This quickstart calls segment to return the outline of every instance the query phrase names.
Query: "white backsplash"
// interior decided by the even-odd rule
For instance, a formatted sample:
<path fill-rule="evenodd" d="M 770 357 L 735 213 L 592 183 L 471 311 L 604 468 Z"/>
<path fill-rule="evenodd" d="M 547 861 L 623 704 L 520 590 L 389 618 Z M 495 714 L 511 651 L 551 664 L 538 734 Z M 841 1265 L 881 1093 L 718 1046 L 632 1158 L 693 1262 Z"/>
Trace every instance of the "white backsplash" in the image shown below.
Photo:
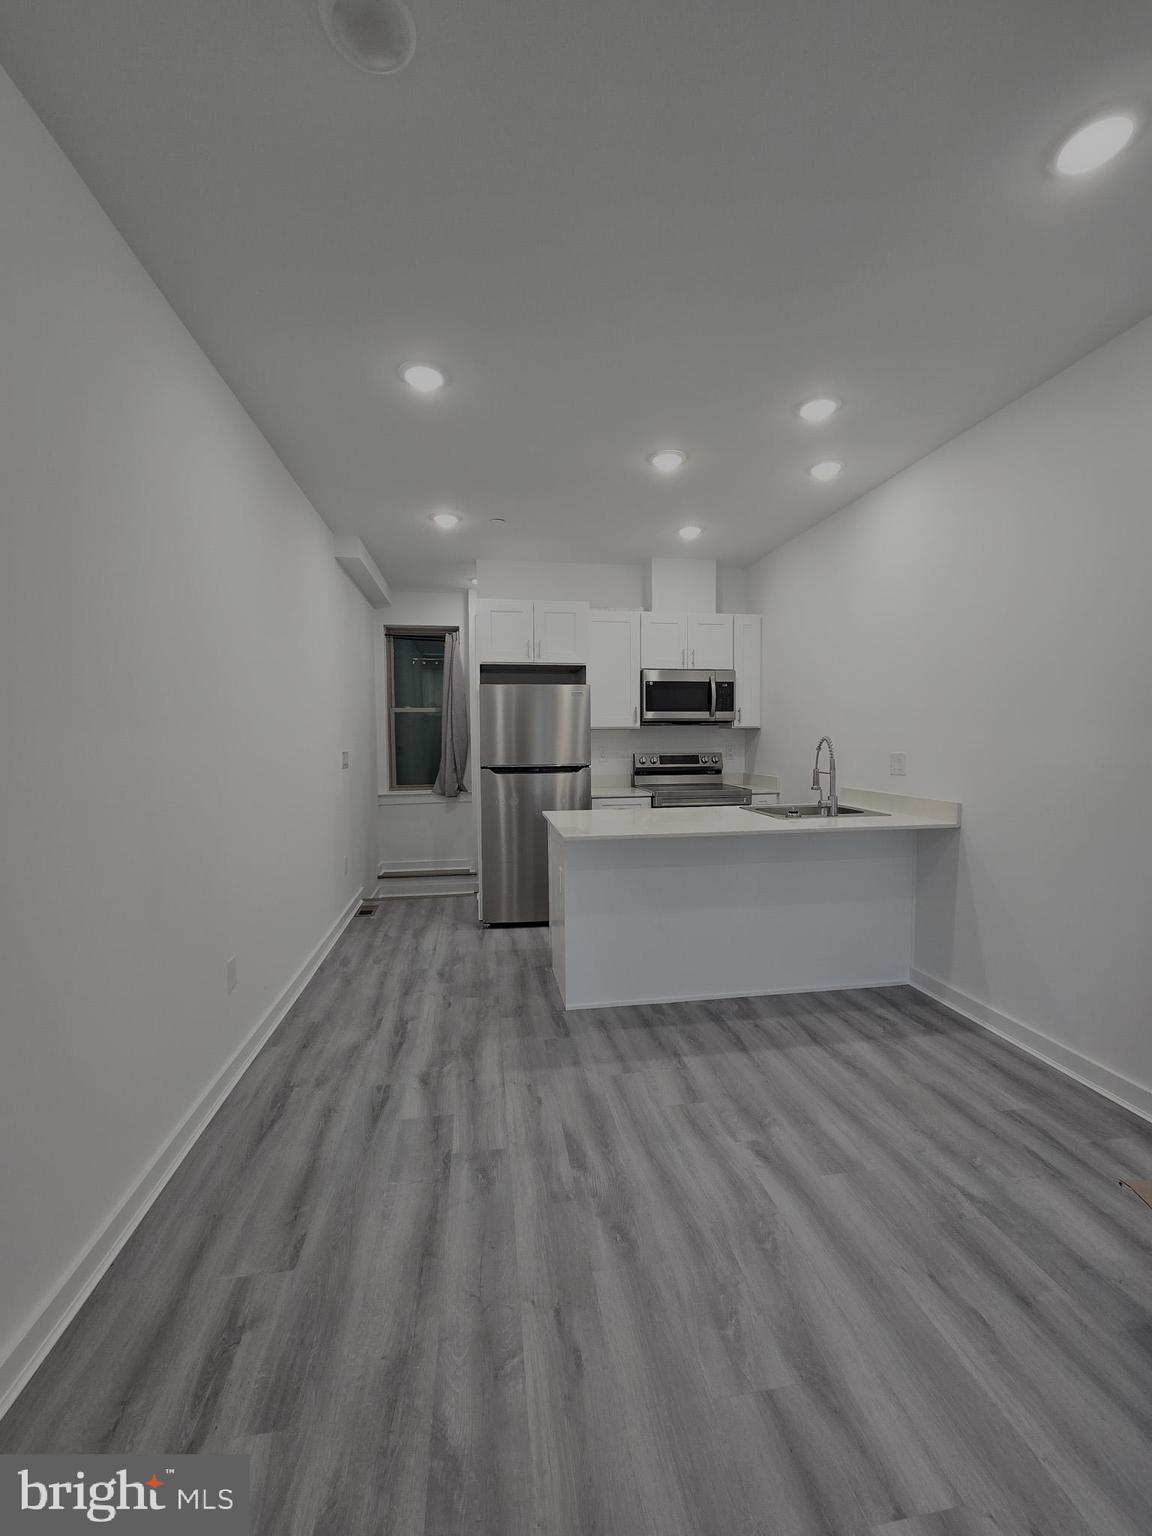
<path fill-rule="evenodd" d="M 630 780 L 633 754 L 647 751 L 660 752 L 723 751 L 726 771 L 745 772 L 748 732 L 730 728 L 706 726 L 654 726 L 634 729 L 592 729 L 593 776 L 597 778 Z"/>

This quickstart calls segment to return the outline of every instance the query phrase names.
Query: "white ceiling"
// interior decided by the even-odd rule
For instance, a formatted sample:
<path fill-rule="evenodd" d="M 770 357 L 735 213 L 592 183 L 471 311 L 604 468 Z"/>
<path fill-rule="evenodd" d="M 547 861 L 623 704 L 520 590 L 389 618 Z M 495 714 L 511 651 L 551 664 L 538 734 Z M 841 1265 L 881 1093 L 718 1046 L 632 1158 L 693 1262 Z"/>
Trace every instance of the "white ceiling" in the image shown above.
<path fill-rule="evenodd" d="M 0 0 L 0 57 L 171 301 L 334 530 L 362 537 L 394 586 L 456 581 L 476 557 L 626 561 L 689 552 L 674 530 L 690 518 L 706 528 L 692 555 L 748 561 L 869 488 L 1152 311 L 1152 131 L 1097 178 L 1062 183 L 1045 171 L 1054 144 L 1085 115 L 1118 103 L 1152 111 L 1152 7 L 1144 0 L 589 0 L 411 0 L 420 44 L 405 73 L 378 79 L 348 65 L 328 46 L 311 0 Z M 407 358 L 442 364 L 453 382 L 438 398 L 414 397 L 394 374 Z M 844 413 L 825 428 L 804 427 L 791 407 L 818 391 L 844 396 Z M 643 455 L 666 442 L 686 447 L 691 461 L 675 481 L 655 478 Z M 841 481 L 818 487 L 806 466 L 829 455 L 848 461 Z M 447 537 L 427 524 L 428 511 L 454 505 L 467 523 Z"/>

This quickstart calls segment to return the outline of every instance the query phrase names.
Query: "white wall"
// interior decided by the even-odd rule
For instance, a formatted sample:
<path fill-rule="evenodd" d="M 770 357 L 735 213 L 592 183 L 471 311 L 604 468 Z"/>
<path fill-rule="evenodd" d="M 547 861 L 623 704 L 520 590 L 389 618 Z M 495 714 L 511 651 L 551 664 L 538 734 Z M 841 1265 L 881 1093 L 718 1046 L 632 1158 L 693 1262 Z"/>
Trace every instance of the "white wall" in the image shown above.
<path fill-rule="evenodd" d="M 716 612 L 727 613 L 741 614 L 750 612 L 748 593 L 748 568 L 719 564 L 716 570 Z"/>
<path fill-rule="evenodd" d="M 476 830 L 474 810 L 470 795 L 449 799 L 424 791 L 389 791 L 388 677 L 385 633 L 388 627 L 419 626 L 458 626 L 461 635 L 466 678 L 469 666 L 466 597 L 465 592 L 396 592 L 391 606 L 376 615 L 376 649 L 379 792 L 377 820 L 377 859 L 380 872 L 420 869 L 474 869 L 476 865 Z M 470 760 L 468 782 L 472 784 L 472 765 Z"/>
<path fill-rule="evenodd" d="M 1152 749 L 1152 499 L 1148 444 L 1152 415 L 1152 322 L 1148 320 L 762 561 L 752 574 L 752 600 L 764 613 L 764 709 L 758 770 L 781 773 L 785 797 L 808 797 L 813 746 L 824 731 L 836 740 L 842 783 L 957 799 L 964 804 L 961 836 L 934 840 L 923 851 L 918 889 L 916 966 L 961 995 L 1148 1089 L 1152 1081 L 1152 816 L 1145 804 Z M 890 752 L 907 752 L 907 779 L 888 777 Z"/>
<path fill-rule="evenodd" d="M 717 568 L 715 560 L 676 558 L 659 558 L 651 560 L 645 590 L 645 606 L 654 612 L 685 612 L 706 614 L 716 612 L 717 596 Z"/>
<path fill-rule="evenodd" d="M 0 72 L 0 728 L 0 1357 L 0 1398 L 55 1314 L 41 1311 L 61 1284 L 60 1308 L 101 1259 L 117 1206 L 136 1192 L 162 1148 L 326 937 L 372 871 L 376 777 L 370 609 L 334 563 L 330 533 L 136 261 L 7 77 Z M 224 963 L 237 956 L 239 986 L 227 994 Z"/>
<path fill-rule="evenodd" d="M 661 608 L 673 611 L 748 613 L 747 568 L 700 559 L 680 559 L 631 564 L 509 561 L 477 561 L 477 595 L 485 597 L 518 597 L 589 602 L 595 608 Z M 662 601 L 653 601 L 654 582 L 656 594 Z"/>
<path fill-rule="evenodd" d="M 639 564 L 609 564 L 481 560 L 477 562 L 477 594 L 482 597 L 550 599 L 560 601 L 588 601 L 592 606 L 607 608 L 639 608 L 643 607 L 647 566 Z"/>

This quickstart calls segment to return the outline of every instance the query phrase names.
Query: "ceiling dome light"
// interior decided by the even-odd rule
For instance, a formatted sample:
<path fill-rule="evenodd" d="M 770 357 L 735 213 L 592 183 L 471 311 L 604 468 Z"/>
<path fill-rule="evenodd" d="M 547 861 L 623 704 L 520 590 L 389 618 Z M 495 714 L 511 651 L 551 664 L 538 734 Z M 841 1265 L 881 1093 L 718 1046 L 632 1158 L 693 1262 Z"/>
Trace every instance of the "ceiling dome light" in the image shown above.
<path fill-rule="evenodd" d="M 414 363 L 405 363 L 399 371 L 401 378 L 414 390 L 423 394 L 434 393 L 443 387 L 447 381 L 446 376 L 441 370 L 426 364 Z"/>
<path fill-rule="evenodd" d="M 801 404 L 796 409 L 799 416 L 805 421 L 811 424 L 819 424 L 826 421 L 840 409 L 841 401 L 834 397 L 817 397 Z"/>
<path fill-rule="evenodd" d="M 416 37 L 414 22 L 405 4 L 398 0 L 319 0 L 320 19 L 330 43 L 347 61 L 371 73 L 383 75 L 399 72 L 409 63 L 415 51 Z"/>
<path fill-rule="evenodd" d="M 844 467 L 841 461 L 830 460 L 818 463 L 812 466 L 809 471 L 811 478 L 821 482 L 833 480 L 840 475 Z"/>
<path fill-rule="evenodd" d="M 694 525 L 687 525 L 679 528 L 679 536 L 683 539 L 690 542 L 695 540 L 701 535 L 702 531 L 701 527 Z"/>
<path fill-rule="evenodd" d="M 455 528 L 461 521 L 460 515 L 453 511 L 445 509 L 432 513 L 432 522 L 439 528 L 446 531 Z"/>
<path fill-rule="evenodd" d="M 648 463 L 660 474 L 669 475 L 678 471 L 686 463 L 687 456 L 685 452 L 678 449 L 671 448 L 658 451 L 649 456 Z"/>
<path fill-rule="evenodd" d="M 1128 114 L 1111 114 L 1091 121 L 1080 128 L 1066 140 L 1058 152 L 1053 163 L 1055 171 L 1060 175 L 1073 177 L 1089 173 L 1103 166 L 1129 145 L 1135 135 L 1137 126 L 1135 118 Z"/>

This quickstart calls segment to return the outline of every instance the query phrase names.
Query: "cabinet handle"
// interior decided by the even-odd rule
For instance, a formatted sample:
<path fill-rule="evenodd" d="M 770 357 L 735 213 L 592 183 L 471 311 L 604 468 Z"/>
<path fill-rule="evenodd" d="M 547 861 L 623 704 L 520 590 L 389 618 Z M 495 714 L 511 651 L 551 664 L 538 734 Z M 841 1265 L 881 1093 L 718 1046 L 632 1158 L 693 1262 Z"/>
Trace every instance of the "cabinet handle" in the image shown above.
<path fill-rule="evenodd" d="M 681 664 L 683 668 L 686 664 L 686 650 L 682 647 L 681 658 Z"/>
<path fill-rule="evenodd" d="M 737 709 L 737 724 L 741 723 L 742 710 L 739 706 Z"/>
<path fill-rule="evenodd" d="M 633 717 L 633 723 L 638 725 L 638 706 L 634 704 Z"/>

